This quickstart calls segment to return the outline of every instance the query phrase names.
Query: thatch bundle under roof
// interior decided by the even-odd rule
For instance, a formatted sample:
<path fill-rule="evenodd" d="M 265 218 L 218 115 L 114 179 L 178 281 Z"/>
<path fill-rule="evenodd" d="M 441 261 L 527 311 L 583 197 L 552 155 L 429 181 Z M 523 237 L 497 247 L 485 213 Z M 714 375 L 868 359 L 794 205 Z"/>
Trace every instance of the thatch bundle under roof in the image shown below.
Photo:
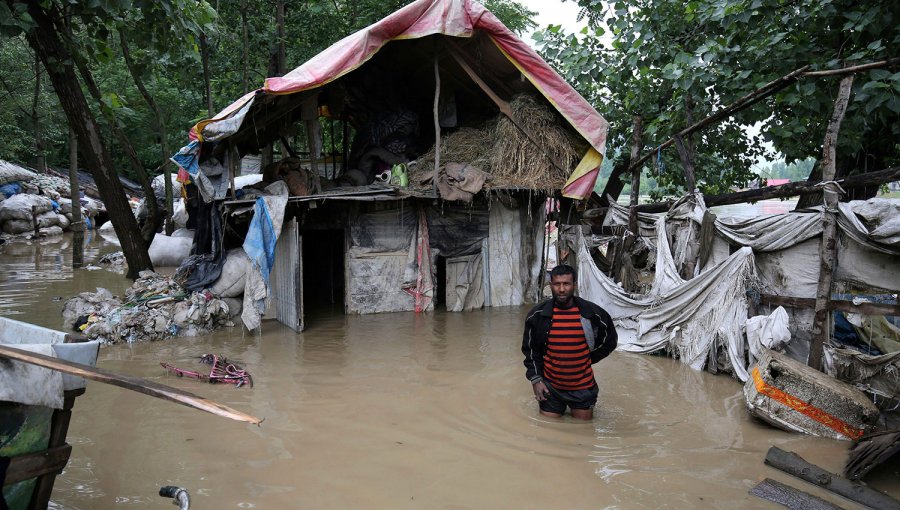
<path fill-rule="evenodd" d="M 565 125 L 559 115 L 543 102 L 528 94 L 519 94 L 509 103 L 518 124 L 531 135 L 533 141 L 511 120 L 503 114 L 480 127 L 464 127 L 441 138 L 441 165 L 452 162 L 469 164 L 493 175 L 486 187 L 516 187 L 551 190 L 561 188 L 586 148 L 586 144 L 572 129 Z M 413 184 L 431 176 L 434 166 L 435 152 L 433 146 L 425 153 L 419 157 L 410 179 Z M 560 169 L 552 162 L 551 158 L 558 164 Z"/>

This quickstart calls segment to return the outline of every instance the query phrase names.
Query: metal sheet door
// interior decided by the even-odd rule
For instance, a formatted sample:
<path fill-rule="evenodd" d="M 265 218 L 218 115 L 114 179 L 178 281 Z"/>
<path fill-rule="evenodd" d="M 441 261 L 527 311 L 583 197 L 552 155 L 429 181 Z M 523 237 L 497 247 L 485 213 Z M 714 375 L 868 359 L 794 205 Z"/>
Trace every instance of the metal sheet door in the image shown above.
<path fill-rule="evenodd" d="M 302 239 L 299 233 L 299 226 L 296 218 L 284 223 L 282 232 L 277 242 L 274 267 L 270 276 L 271 296 L 276 318 L 279 322 L 298 332 L 304 329 Z"/>

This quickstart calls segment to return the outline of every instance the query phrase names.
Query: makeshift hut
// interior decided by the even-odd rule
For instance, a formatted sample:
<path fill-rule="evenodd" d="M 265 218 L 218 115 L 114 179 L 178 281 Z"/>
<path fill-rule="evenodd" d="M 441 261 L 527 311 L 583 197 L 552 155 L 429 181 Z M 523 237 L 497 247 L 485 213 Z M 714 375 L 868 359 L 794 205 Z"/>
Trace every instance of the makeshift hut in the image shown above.
<path fill-rule="evenodd" d="M 440 306 L 452 311 L 535 302 L 540 293 L 546 196 L 586 197 L 592 190 L 605 147 L 608 123 L 540 57 L 479 3 L 466 0 L 417 0 L 371 26 L 341 40 L 285 76 L 267 79 L 263 88 L 245 95 L 213 118 L 196 124 L 191 134 L 193 141 L 172 158 L 191 175 L 204 205 L 192 257 L 179 272 L 189 288 L 241 289 L 244 297 L 242 319 L 253 330 L 263 312 L 299 331 L 303 329 L 305 310 L 324 305 L 351 313 L 427 310 Z M 258 184 L 235 192 L 234 178 L 259 157 L 264 179 Z M 218 203 L 224 207 L 224 222 L 219 221 Z M 246 256 L 228 250 L 241 246 Z"/>

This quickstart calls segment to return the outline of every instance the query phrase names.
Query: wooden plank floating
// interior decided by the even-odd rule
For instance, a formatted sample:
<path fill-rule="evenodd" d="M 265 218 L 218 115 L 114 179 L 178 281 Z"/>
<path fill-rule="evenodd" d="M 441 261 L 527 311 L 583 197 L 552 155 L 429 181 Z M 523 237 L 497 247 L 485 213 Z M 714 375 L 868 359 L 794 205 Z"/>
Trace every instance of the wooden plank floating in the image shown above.
<path fill-rule="evenodd" d="M 872 508 L 883 510 L 900 510 L 900 501 L 889 496 L 825 470 L 808 462 L 798 455 L 792 452 L 787 452 L 776 447 L 771 447 L 768 452 L 765 459 L 765 463 L 775 468 L 840 495 L 846 498 Z"/>
<path fill-rule="evenodd" d="M 841 510 L 841 507 L 835 505 L 825 500 L 795 488 L 768 478 L 767 478 L 750 490 L 749 493 L 759 497 L 782 505 L 793 510 Z"/>
<path fill-rule="evenodd" d="M 118 374 L 91 366 L 64 360 L 0 344 L 0 357 L 10 359 L 43 367 L 107 384 L 113 385 L 208 412 L 219 416 L 259 425 L 262 419 L 249 415 L 213 401 L 188 392 L 140 378 Z"/>

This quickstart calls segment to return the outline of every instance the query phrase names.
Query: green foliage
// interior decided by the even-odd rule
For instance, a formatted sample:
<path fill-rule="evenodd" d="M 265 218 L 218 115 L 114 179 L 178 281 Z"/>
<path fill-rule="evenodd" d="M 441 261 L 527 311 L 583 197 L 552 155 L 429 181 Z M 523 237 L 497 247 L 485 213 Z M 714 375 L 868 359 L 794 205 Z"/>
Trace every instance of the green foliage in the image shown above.
<path fill-rule="evenodd" d="M 200 33 L 205 35 L 209 44 L 213 103 L 220 110 L 244 94 L 243 18 L 247 27 L 249 89 L 260 88 L 268 74 L 271 57 L 276 48 L 275 0 L 237 0 L 213 3 L 194 0 L 111 0 L 80 2 L 65 0 L 45 0 L 41 3 L 67 21 L 71 31 L 70 49 L 87 63 L 104 99 L 100 106 L 84 93 L 100 125 L 119 171 L 134 178 L 99 108 L 110 110 L 133 144 L 144 167 L 154 169 L 160 164 L 159 137 L 154 116 L 140 95 L 124 62 L 117 32 L 123 31 L 140 76 L 162 111 L 168 128 L 168 144 L 173 150 L 185 144 L 187 130 L 206 115 L 199 47 Z M 21 35 L 32 27 L 25 0 L 0 2 L 0 77 L 10 84 L 9 91 L 0 86 L 0 158 L 29 162 L 35 154 L 28 115 L 33 94 L 33 53 Z M 285 2 L 285 45 L 288 70 L 298 66 L 338 40 L 408 4 L 412 0 L 311 0 L 303 2 Z M 40 102 L 40 114 L 49 164 L 54 167 L 68 165 L 67 122 L 48 83 L 43 83 Z M 483 2 L 512 30 L 520 33 L 534 27 L 533 13 L 514 0 L 487 0 Z M 330 131 L 326 125 L 326 148 L 330 148 Z"/>
<path fill-rule="evenodd" d="M 770 81 L 808 64 L 814 70 L 837 68 L 897 56 L 900 45 L 900 3 L 841 0 L 635 0 L 610 3 L 593 0 L 577 0 L 590 26 L 579 35 L 567 34 L 559 27 L 549 27 L 538 36 L 544 56 L 612 122 L 610 145 L 628 151 L 632 114 L 644 116 L 644 149 L 658 145 L 689 123 L 685 103 L 694 103 L 692 117 L 695 122 Z M 762 143 L 765 138 L 790 161 L 819 155 L 839 78 L 809 77 L 738 114 L 728 122 L 709 127 L 695 135 L 697 176 L 702 191 L 714 193 L 752 178 L 751 165 L 764 151 Z M 884 168 L 899 159 L 894 141 L 900 133 L 900 75 L 886 70 L 875 70 L 856 76 L 853 97 L 841 129 L 838 147 L 839 158 L 866 163 L 870 169 Z M 674 148 L 662 154 L 663 167 L 676 169 L 668 175 L 653 164 L 651 171 L 668 193 L 675 193 L 683 182 Z M 764 137 L 749 138 L 744 127 L 762 122 Z"/>
<path fill-rule="evenodd" d="M 34 65 L 34 54 L 22 36 L 1 39 L 0 52 L 0 158 L 33 165 L 37 155 L 34 138 L 34 124 L 32 114 L 35 78 Z M 43 74 L 37 104 L 37 121 L 42 134 L 45 156 L 48 161 L 66 161 L 68 152 L 66 148 L 68 129 L 65 117 L 59 109 L 58 101 L 49 84 L 46 74 Z"/>

